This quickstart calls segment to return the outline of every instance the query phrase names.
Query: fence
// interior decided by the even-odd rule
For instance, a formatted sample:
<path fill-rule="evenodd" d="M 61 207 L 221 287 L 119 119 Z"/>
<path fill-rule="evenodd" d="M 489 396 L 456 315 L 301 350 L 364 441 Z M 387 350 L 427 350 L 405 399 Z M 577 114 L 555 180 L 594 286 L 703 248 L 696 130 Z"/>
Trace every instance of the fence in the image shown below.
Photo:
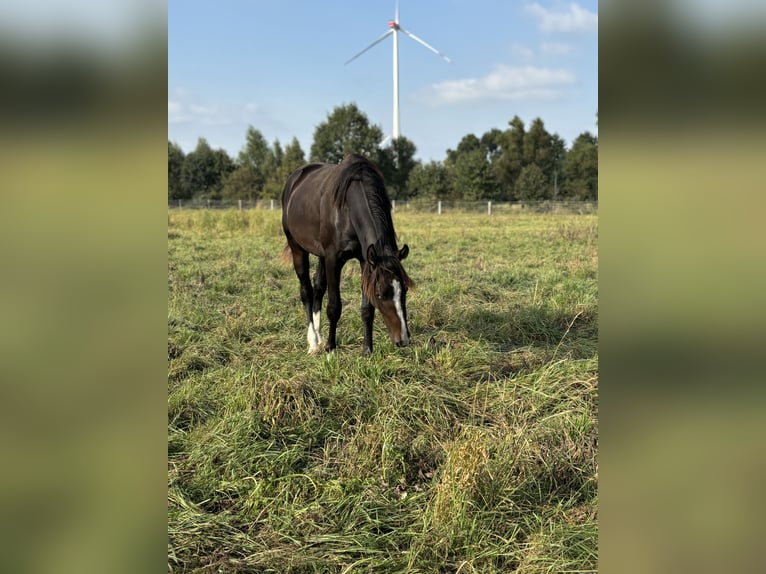
<path fill-rule="evenodd" d="M 410 212 L 439 214 L 453 212 L 497 214 L 510 213 L 552 213 L 575 214 L 597 214 L 598 201 L 528 201 L 512 202 L 472 201 L 422 200 L 402 201 L 392 200 L 392 208 L 394 212 Z M 169 200 L 168 207 L 172 209 L 254 209 L 281 210 L 281 204 L 279 199 L 265 200 L 219 200 L 205 199 L 183 200 Z"/>

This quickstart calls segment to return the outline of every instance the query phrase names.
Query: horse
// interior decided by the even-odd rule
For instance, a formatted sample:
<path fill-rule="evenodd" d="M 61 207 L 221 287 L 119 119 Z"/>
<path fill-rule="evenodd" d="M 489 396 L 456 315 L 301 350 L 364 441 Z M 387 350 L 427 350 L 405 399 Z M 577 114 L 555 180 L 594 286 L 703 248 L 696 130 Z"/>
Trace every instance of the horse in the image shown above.
<path fill-rule="evenodd" d="M 391 203 L 386 191 L 382 174 L 372 161 L 355 154 L 347 154 L 339 164 L 309 163 L 293 171 L 286 181 L 282 194 L 282 225 L 287 241 L 284 252 L 288 260 L 291 254 L 294 268 L 300 283 L 300 297 L 306 313 L 309 353 L 321 352 L 322 337 L 320 331 L 322 301 L 326 290 L 328 297 L 326 312 L 330 324 L 325 352 L 336 351 L 336 328 L 341 315 L 340 279 L 343 266 L 352 258 L 360 261 L 362 292 L 361 316 L 364 326 L 363 355 L 370 355 L 373 350 L 372 330 L 375 310 L 380 312 L 392 342 L 398 347 L 406 347 L 410 342 L 406 302 L 407 292 L 414 284 L 400 263 L 408 256 L 409 248 L 406 244 L 398 248 L 391 213 Z M 310 278 L 309 253 L 319 258 L 312 285 Z"/>

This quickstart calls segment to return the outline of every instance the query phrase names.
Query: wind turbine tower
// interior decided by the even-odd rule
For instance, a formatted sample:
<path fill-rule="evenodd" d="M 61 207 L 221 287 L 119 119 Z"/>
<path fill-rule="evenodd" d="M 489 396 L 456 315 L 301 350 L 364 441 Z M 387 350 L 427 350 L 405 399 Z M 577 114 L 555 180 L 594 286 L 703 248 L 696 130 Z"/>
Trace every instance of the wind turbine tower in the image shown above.
<path fill-rule="evenodd" d="M 447 62 L 451 64 L 451 60 L 444 54 L 420 38 L 416 36 L 404 28 L 400 26 L 399 19 L 399 2 L 397 0 L 395 7 L 395 19 L 388 22 L 388 30 L 368 46 L 348 60 L 344 64 L 348 64 L 376 45 L 384 40 L 389 36 L 393 36 L 393 122 L 392 139 L 397 139 L 400 135 L 399 108 L 399 79 L 398 44 L 398 33 L 401 32 L 422 45 L 442 58 Z"/>

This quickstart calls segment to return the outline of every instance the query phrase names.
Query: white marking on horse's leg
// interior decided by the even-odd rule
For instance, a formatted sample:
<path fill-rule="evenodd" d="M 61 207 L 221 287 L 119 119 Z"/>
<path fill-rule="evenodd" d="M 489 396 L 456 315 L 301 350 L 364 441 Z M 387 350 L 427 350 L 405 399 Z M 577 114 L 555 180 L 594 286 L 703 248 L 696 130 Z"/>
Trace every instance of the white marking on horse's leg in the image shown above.
<path fill-rule="evenodd" d="M 316 353 L 321 351 L 321 346 L 323 342 L 320 329 L 321 314 L 320 310 L 313 313 L 311 322 L 308 324 L 307 333 L 307 339 L 309 346 L 309 354 Z"/>
<path fill-rule="evenodd" d="M 317 342 L 318 345 L 322 345 L 323 341 L 321 333 L 321 311 L 314 311 L 313 314 L 313 323 L 315 331 Z"/>
<path fill-rule="evenodd" d="M 314 326 L 313 322 L 308 324 L 307 335 L 307 339 L 309 346 L 309 353 L 316 353 L 319 349 L 319 345 L 320 341 Z"/>
<path fill-rule="evenodd" d="M 409 343 L 409 339 L 406 322 L 404 316 L 402 304 L 402 294 L 401 285 L 398 280 L 393 280 L 392 284 L 394 292 L 393 299 L 398 317 L 400 321 L 401 329 L 401 340 L 405 345 Z"/>

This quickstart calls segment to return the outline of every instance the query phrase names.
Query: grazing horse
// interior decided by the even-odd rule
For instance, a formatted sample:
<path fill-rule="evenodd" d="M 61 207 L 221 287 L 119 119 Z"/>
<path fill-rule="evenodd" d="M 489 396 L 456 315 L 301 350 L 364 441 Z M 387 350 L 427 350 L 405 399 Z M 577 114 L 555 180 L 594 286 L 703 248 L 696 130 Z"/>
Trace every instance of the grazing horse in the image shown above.
<path fill-rule="evenodd" d="M 364 325 L 363 354 L 368 355 L 373 351 L 372 330 L 375 308 L 380 311 L 393 343 L 400 348 L 410 343 L 410 333 L 407 323 L 406 294 L 412 283 L 400 262 L 407 257 L 409 250 L 406 244 L 398 250 L 391 214 L 391 204 L 386 192 L 382 175 L 375 165 L 364 157 L 350 154 L 339 164 L 310 163 L 294 171 L 288 178 L 282 194 L 282 222 L 287 241 L 285 252 L 289 250 L 300 285 L 300 296 L 305 309 L 308 327 L 307 336 L 310 353 L 319 351 L 321 343 L 320 324 L 322 301 L 326 290 L 328 294 L 327 312 L 329 332 L 325 350 L 332 353 L 336 348 L 336 330 L 342 308 L 340 293 L 341 270 L 348 260 L 354 258 L 360 262 L 362 277 L 362 297 L 361 314 Z M 309 253 L 318 256 L 319 262 L 312 285 L 310 278 Z"/>

